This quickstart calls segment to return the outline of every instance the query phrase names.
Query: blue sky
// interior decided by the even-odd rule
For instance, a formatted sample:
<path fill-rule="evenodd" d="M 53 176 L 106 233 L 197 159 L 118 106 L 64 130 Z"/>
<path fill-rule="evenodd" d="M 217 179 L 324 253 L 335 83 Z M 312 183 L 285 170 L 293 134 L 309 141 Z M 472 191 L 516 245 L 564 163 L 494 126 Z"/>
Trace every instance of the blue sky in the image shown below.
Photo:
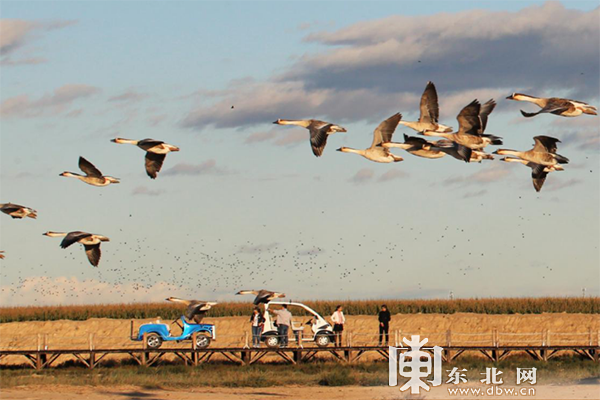
<path fill-rule="evenodd" d="M 293 298 L 366 298 L 447 297 L 450 290 L 458 297 L 575 295 L 600 293 L 599 136 L 598 117 L 561 118 L 546 114 L 526 121 L 517 110 L 533 111 L 536 106 L 504 100 L 514 90 L 542 96 L 564 95 L 597 105 L 599 101 L 598 2 L 350 2 L 191 2 L 8 2 L 2 2 L 0 201 L 26 205 L 39 210 L 38 220 L 15 220 L 0 215 L 1 249 L 7 252 L 1 265 L 2 304 L 42 304 L 128 301 L 159 301 L 170 295 L 227 300 L 239 289 L 264 288 L 283 291 Z M 572 159 L 564 172 L 550 174 L 541 193 L 533 191 L 528 168 L 497 162 L 465 164 L 452 159 L 424 160 L 396 150 L 406 160 L 392 165 L 374 164 L 360 157 L 334 152 L 340 146 L 368 148 L 375 125 L 397 111 L 407 119 L 417 118 L 418 99 L 428 79 L 437 85 L 443 123 L 456 127 L 455 114 L 473 99 L 495 98 L 499 105 L 489 119 L 488 132 L 504 137 L 504 148 L 529 149 L 535 135 L 546 134 L 563 140 L 558 152 Z M 152 182 L 143 172 L 143 151 L 109 142 L 115 136 L 139 139 L 150 137 L 180 146 L 181 152 L 169 155 L 157 180 Z M 344 125 L 349 133 L 331 136 L 322 158 L 312 156 L 305 129 L 271 125 L 276 118 L 321 118 Z M 83 230 L 108 235 L 99 269 L 90 267 L 79 245 L 62 251 L 58 240 L 40 236 L 45 231 Z M 106 174 L 122 178 L 122 184 L 99 189 L 57 175 L 66 170 L 77 172 L 77 157 L 85 156 Z M 414 133 L 400 126 L 395 138 Z"/>

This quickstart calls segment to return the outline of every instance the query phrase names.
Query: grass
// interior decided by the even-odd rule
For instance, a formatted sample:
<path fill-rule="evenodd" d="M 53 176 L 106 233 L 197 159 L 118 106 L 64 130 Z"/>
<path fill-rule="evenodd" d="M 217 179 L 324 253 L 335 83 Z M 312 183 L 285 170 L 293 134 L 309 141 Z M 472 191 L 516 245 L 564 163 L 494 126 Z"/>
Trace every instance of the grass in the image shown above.
<path fill-rule="evenodd" d="M 71 362 L 67 362 L 57 367 L 34 372 L 28 368 L 0 368 L 0 378 L 3 388 L 32 385 L 111 386 L 135 386 L 147 389 L 170 389 L 198 387 L 265 387 L 294 385 L 305 386 L 386 386 L 388 381 L 388 362 L 366 362 L 352 365 L 321 361 L 293 366 L 285 364 L 260 364 L 242 367 L 238 365 L 219 363 L 203 364 L 197 367 L 185 366 L 176 362 L 167 362 L 155 367 L 140 367 L 126 361 L 117 363 L 113 361 L 93 370 L 86 369 Z M 597 364 L 590 360 L 583 360 L 573 357 L 560 357 L 547 362 L 536 361 L 522 357 L 515 357 L 493 364 L 483 359 L 474 357 L 464 357 L 451 364 L 444 364 L 443 371 L 448 370 L 455 366 L 461 369 L 466 368 L 469 382 L 479 382 L 486 367 L 496 367 L 503 372 L 502 377 L 507 384 L 514 384 L 516 368 L 536 367 L 538 384 L 555 384 L 579 382 L 597 383 L 600 377 Z"/>
<path fill-rule="evenodd" d="M 345 313 L 351 315 L 373 315 L 377 313 L 381 304 L 386 304 L 393 314 L 436 313 L 452 314 L 457 312 L 491 314 L 529 314 L 552 313 L 573 313 L 600 314 L 600 297 L 579 298 L 571 297 L 548 297 L 544 298 L 478 298 L 449 300 L 443 299 L 421 300 L 363 300 L 341 301 L 303 301 L 322 315 L 330 315 L 338 304 L 345 306 Z M 0 323 L 24 321 L 43 321 L 64 319 L 75 320 L 84 320 L 92 318 L 139 319 L 160 317 L 167 319 L 180 317 L 182 309 L 179 305 L 164 302 L 154 303 L 105 304 L 74 306 L 8 307 L 0 308 Z M 220 304 L 209 311 L 208 316 L 216 317 L 229 316 L 246 316 L 251 305 L 247 302 L 228 302 Z"/>

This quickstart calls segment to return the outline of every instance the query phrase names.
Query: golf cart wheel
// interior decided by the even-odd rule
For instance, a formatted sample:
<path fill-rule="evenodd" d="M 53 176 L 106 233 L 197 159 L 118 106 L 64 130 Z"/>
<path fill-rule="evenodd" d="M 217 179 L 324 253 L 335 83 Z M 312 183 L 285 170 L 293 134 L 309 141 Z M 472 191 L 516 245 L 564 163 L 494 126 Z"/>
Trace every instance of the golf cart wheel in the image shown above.
<path fill-rule="evenodd" d="M 147 347 L 153 349 L 157 349 L 161 346 L 163 341 L 161 336 L 155 333 L 151 333 L 147 335 L 146 339 Z"/>
<path fill-rule="evenodd" d="M 331 342 L 329 336 L 325 334 L 318 334 L 315 339 L 315 343 L 316 343 L 318 347 L 327 347 L 330 343 Z"/>
<path fill-rule="evenodd" d="M 269 336 L 265 339 L 265 343 L 267 347 L 271 348 L 275 348 L 279 346 L 279 339 L 277 336 L 271 335 L 273 336 Z"/>
<path fill-rule="evenodd" d="M 209 336 L 203 335 L 197 335 L 196 338 L 196 348 L 207 348 L 210 344 L 211 339 Z"/>

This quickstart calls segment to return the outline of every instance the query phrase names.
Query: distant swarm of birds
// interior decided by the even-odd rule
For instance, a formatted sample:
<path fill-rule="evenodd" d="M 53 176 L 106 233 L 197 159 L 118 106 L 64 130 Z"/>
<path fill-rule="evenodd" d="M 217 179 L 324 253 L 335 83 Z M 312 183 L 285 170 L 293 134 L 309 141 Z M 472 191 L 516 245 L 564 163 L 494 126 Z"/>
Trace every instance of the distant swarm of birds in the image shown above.
<path fill-rule="evenodd" d="M 484 151 L 488 145 L 498 146 L 504 144 L 501 137 L 485 133 L 489 116 L 497 105 L 493 98 L 482 105 L 478 100 L 474 100 L 462 109 L 457 116 L 459 129 L 454 133 L 451 127 L 439 123 L 438 95 L 434 83 L 428 82 L 420 102 L 420 116 L 418 121 L 403 121 L 401 113 L 396 113 L 379 124 L 373 133 L 373 140 L 370 147 L 363 149 L 340 147 L 337 151 L 357 154 L 373 162 L 384 163 L 401 162 L 403 158 L 390 152 L 391 148 L 400 148 L 415 156 L 431 159 L 441 158 L 447 155 L 468 163 L 494 159 L 493 154 L 509 156 L 499 159 L 505 162 L 522 164 L 532 169 L 533 186 L 538 193 L 541 189 L 548 173 L 565 170 L 562 165 L 569 163 L 569 159 L 556 153 L 559 139 L 547 136 L 535 136 L 533 149 L 525 151 L 499 149 L 490 154 Z M 521 112 L 524 117 L 530 118 L 545 112 L 565 117 L 574 117 L 584 114 L 597 115 L 597 108 L 580 101 L 558 98 L 541 98 L 515 92 L 506 99 L 533 103 L 541 108 L 537 113 Z M 115 137 L 111 142 L 134 145 L 145 151 L 145 170 L 150 179 L 156 179 L 168 153 L 180 151 L 179 147 L 154 139 L 133 140 Z M 345 133 L 345 128 L 333 123 L 313 119 L 305 120 L 295 120 L 279 119 L 273 124 L 301 126 L 309 130 L 311 150 L 316 157 L 321 157 L 330 135 L 338 132 Z M 67 232 L 48 231 L 43 235 L 51 237 L 64 237 L 59 246 L 64 249 L 75 243 L 82 244 L 91 265 L 98 266 L 101 256 L 100 244 L 111 240 L 106 236 L 79 231 Z M 85 175 L 64 171 L 60 176 L 78 179 L 87 184 L 100 187 L 121 183 L 118 178 L 103 175 L 101 171 L 85 158 L 80 156 L 78 166 Z M 186 318 L 198 319 L 216 303 L 180 299 L 172 297 L 167 301 L 183 303 L 187 305 Z M 0 204 L 0 210 L 14 219 L 37 218 L 37 210 L 13 203 Z M 285 294 L 264 290 L 244 290 L 236 294 L 255 294 L 254 305 L 268 302 Z M 404 142 L 392 142 L 393 135 L 399 124 L 417 131 L 420 136 L 443 138 L 435 141 L 429 141 L 422 137 L 404 135 Z M 0 251 L 0 259 L 4 259 L 4 251 Z"/>

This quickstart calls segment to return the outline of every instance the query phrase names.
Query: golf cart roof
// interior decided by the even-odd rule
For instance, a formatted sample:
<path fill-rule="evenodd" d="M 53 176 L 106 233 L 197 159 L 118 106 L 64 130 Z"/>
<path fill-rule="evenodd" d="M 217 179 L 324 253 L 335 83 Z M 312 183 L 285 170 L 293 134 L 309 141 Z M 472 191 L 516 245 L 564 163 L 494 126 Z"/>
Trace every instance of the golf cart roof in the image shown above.
<path fill-rule="evenodd" d="M 265 304 L 265 309 L 268 309 L 269 305 L 278 305 L 295 306 L 303 308 L 312 314 L 318 316 L 319 318 L 323 318 L 318 313 L 306 305 L 302 303 L 294 302 L 290 300 L 288 301 L 269 301 L 271 302 Z"/>

